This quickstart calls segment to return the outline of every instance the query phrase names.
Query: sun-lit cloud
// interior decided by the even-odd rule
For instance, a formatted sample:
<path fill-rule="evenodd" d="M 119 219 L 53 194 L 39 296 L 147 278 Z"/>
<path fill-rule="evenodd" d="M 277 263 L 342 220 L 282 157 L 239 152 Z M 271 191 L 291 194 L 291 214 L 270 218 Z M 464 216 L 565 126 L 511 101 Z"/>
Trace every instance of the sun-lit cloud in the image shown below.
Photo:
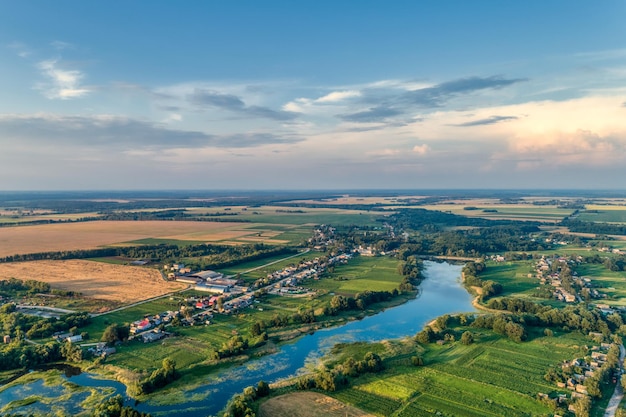
<path fill-rule="evenodd" d="M 348 98 L 357 97 L 361 96 L 361 92 L 357 90 L 347 90 L 345 91 L 334 91 L 330 93 L 315 100 L 316 103 L 333 103 L 337 102 L 342 101 Z"/>
<path fill-rule="evenodd" d="M 90 93 L 91 89 L 81 85 L 84 74 L 78 70 L 70 70 L 61 68 L 59 60 L 53 59 L 39 62 L 37 66 L 43 75 L 50 80 L 46 83 L 37 84 L 37 88 L 49 99 L 69 99 L 82 97 Z"/>
<path fill-rule="evenodd" d="M 431 149 L 430 148 L 427 144 L 424 144 L 420 145 L 415 145 L 412 150 L 415 153 L 419 155 L 425 155 L 430 152 Z"/>

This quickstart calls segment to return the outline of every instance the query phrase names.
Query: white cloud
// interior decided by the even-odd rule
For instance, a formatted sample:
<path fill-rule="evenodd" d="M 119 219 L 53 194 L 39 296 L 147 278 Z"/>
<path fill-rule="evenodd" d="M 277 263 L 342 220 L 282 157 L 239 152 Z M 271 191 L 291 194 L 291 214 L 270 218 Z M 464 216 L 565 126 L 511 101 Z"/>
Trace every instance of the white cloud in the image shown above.
<path fill-rule="evenodd" d="M 419 155 L 425 155 L 430 152 L 430 148 L 427 144 L 423 144 L 421 145 L 417 145 L 412 148 L 413 152 Z"/>
<path fill-rule="evenodd" d="M 71 49 L 75 48 L 74 47 L 74 45 L 70 43 L 56 40 L 56 41 L 51 42 L 51 46 L 58 50 Z"/>
<path fill-rule="evenodd" d="M 40 84 L 36 87 L 41 90 L 46 97 L 50 99 L 69 99 L 81 97 L 91 92 L 91 90 L 81 85 L 81 81 L 85 76 L 80 70 L 68 70 L 59 68 L 58 60 L 47 60 L 41 62 L 37 65 L 43 75 L 50 79 L 50 83 Z"/>
<path fill-rule="evenodd" d="M 401 151 L 397 149 L 391 149 L 387 148 L 385 149 L 370 151 L 366 152 L 366 155 L 370 156 L 381 157 L 390 157 L 397 156 L 401 154 Z"/>
<path fill-rule="evenodd" d="M 13 42 L 9 44 L 8 43 L 7 47 L 16 51 L 17 55 L 22 58 L 26 58 L 30 56 L 32 53 L 30 49 L 24 44 L 20 42 Z"/>
<path fill-rule="evenodd" d="M 315 100 L 316 103 L 333 103 L 345 100 L 345 99 L 355 97 L 361 97 L 361 92 L 357 90 L 347 90 L 345 91 L 335 91 L 328 94 Z"/>

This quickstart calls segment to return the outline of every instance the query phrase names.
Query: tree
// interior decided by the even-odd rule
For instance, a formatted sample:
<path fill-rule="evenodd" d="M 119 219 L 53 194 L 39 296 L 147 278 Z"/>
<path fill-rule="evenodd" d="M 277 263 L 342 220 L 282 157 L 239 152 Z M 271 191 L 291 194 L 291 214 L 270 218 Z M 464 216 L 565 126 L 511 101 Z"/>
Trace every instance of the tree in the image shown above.
<path fill-rule="evenodd" d="M 586 397 L 577 398 L 573 404 L 574 412 L 576 417 L 589 417 L 591 406 L 591 402 L 590 398 L 585 396 Z"/>
<path fill-rule="evenodd" d="M 256 321 L 253 325 L 251 330 L 251 334 L 254 336 L 258 336 L 261 334 L 262 330 L 262 326 L 260 322 L 258 321 Z"/>
<path fill-rule="evenodd" d="M 256 393 L 258 397 L 264 397 L 270 394 L 270 389 L 269 384 L 262 380 L 257 384 Z"/>
<path fill-rule="evenodd" d="M 434 332 L 431 328 L 430 326 L 426 326 L 423 330 L 416 334 L 415 339 L 418 342 L 423 344 L 427 344 L 433 341 L 435 337 L 435 333 Z"/>
<path fill-rule="evenodd" d="M 463 333 L 461 339 L 461 343 L 465 345 L 469 345 L 473 343 L 474 342 L 474 338 L 472 333 L 469 331 L 467 331 Z"/>
<path fill-rule="evenodd" d="M 67 341 L 61 348 L 60 352 L 62 356 L 66 358 L 66 360 L 73 362 L 78 362 L 82 361 L 82 350 L 79 346 Z"/>
<path fill-rule="evenodd" d="M 124 326 L 120 326 L 114 322 L 106 328 L 101 338 L 101 341 L 111 345 L 118 341 L 121 341 L 128 338 L 129 333 L 129 329 Z"/>

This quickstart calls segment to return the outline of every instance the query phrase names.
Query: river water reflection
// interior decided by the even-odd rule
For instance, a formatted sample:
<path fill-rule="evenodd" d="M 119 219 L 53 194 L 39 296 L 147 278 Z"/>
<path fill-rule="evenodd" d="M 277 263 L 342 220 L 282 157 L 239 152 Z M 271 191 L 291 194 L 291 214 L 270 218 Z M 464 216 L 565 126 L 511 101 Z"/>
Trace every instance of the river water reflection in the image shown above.
<path fill-rule="evenodd" d="M 337 327 L 318 331 L 313 334 L 299 338 L 293 343 L 281 346 L 279 352 L 251 361 L 246 364 L 221 373 L 199 388 L 180 394 L 180 402 L 175 405 L 160 406 L 154 400 L 137 405 L 138 410 L 164 416 L 179 414 L 192 417 L 204 417 L 218 413 L 233 395 L 240 392 L 247 386 L 254 385 L 260 380 L 274 382 L 301 373 L 307 364 L 313 364 L 335 344 L 340 343 L 363 341 L 371 342 L 412 336 L 423 328 L 426 323 L 443 314 L 474 311 L 471 302 L 471 297 L 460 284 L 461 265 L 445 263 L 425 262 L 425 278 L 420 286 L 420 296 L 402 305 L 388 309 L 375 315 Z M 79 383 L 73 376 L 70 380 L 80 385 L 97 386 L 98 380 L 83 374 Z M 5 393 L 0 393 L 0 405 L 6 404 Z M 22 407 L 18 411 L 25 412 L 30 407 Z M 110 389 L 111 384 L 102 384 Z M 90 380 L 86 385 L 85 377 Z"/>

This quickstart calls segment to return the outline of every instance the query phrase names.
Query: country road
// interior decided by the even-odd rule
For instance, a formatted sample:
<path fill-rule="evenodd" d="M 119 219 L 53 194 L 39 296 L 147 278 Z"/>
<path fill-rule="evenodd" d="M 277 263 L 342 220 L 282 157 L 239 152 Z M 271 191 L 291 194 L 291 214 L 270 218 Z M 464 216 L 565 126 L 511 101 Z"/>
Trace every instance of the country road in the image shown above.
<path fill-rule="evenodd" d="M 623 387 L 622 389 L 621 380 L 622 376 L 620 375 L 617 382 L 614 392 L 608 404 L 605 412 L 604 417 L 614 417 L 616 413 L 618 407 L 620 403 L 624 396 Z M 623 345 L 620 345 L 620 370 L 623 369 L 623 365 L 624 359 L 626 355 L 626 350 Z"/>
<path fill-rule="evenodd" d="M 150 302 L 159 299 L 168 297 L 174 294 L 182 292 L 190 289 L 194 286 L 190 285 L 183 289 L 148 299 L 140 301 L 101 313 L 91 314 L 92 317 L 95 317 L 112 313 L 124 310 L 132 307 Z M 251 269 L 243 272 L 243 274 L 251 272 L 283 261 L 289 259 L 308 253 L 311 250 L 307 248 L 307 249 L 294 255 L 289 256 Z"/>

